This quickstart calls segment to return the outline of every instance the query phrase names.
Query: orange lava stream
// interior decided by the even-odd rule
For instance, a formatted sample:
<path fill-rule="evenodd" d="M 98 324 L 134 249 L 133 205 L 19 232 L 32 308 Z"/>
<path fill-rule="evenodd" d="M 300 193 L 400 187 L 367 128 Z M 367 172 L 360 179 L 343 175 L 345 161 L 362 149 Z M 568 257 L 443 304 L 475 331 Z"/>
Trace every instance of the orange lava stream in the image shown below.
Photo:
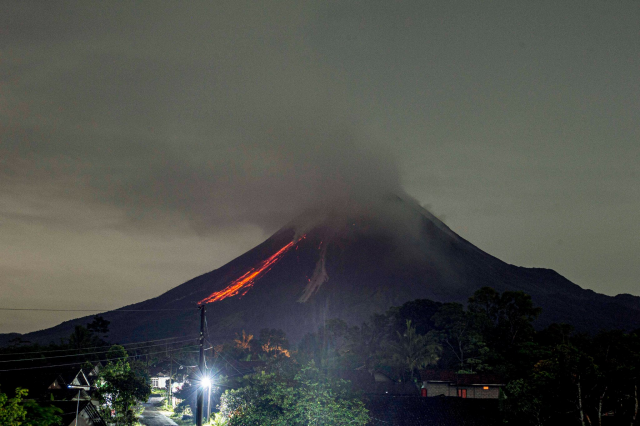
<path fill-rule="evenodd" d="M 198 303 L 203 304 L 215 302 L 220 300 L 240 294 L 243 297 L 254 284 L 257 278 L 266 272 L 270 270 L 273 265 L 282 258 L 284 254 L 298 242 L 306 237 L 304 234 L 299 240 L 290 242 L 274 254 L 262 262 L 256 267 L 252 268 L 242 276 L 235 280 L 228 286 L 222 290 L 213 293 L 209 296 Z"/>

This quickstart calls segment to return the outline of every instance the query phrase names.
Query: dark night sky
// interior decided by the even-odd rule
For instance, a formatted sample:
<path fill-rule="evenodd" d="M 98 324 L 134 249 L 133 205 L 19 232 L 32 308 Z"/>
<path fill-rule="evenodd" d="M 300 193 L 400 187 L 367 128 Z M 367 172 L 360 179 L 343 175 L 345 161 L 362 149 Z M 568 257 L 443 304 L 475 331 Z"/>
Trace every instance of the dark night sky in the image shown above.
<path fill-rule="evenodd" d="M 604 294 L 640 293 L 640 1 L 467 2 L 379 1 L 333 2 L 78 2 L 1 2 L 0 7 L 0 295 L 2 307 L 111 309 L 153 297 L 195 276 L 218 267 L 257 244 L 309 204 L 365 191 L 406 191 L 444 220 L 454 231 L 496 257 L 515 265 L 552 268 L 576 283 Z M 29 332 L 74 317 L 74 313 L 24 314 L 0 312 L 0 332 Z"/>

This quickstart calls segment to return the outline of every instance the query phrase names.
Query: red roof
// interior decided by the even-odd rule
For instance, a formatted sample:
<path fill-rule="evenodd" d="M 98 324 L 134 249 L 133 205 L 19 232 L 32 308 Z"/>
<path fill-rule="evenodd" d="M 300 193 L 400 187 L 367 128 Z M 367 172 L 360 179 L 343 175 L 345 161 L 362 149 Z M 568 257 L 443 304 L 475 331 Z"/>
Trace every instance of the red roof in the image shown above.
<path fill-rule="evenodd" d="M 437 381 L 452 382 L 456 382 L 456 373 L 452 371 L 430 370 L 421 370 L 420 373 L 423 381 Z"/>
<path fill-rule="evenodd" d="M 427 370 L 422 370 L 420 372 L 422 381 L 441 382 L 445 382 L 454 383 L 458 385 L 489 385 L 504 384 L 504 381 L 497 375 L 488 373 L 470 374 L 458 374 L 453 371 Z"/>

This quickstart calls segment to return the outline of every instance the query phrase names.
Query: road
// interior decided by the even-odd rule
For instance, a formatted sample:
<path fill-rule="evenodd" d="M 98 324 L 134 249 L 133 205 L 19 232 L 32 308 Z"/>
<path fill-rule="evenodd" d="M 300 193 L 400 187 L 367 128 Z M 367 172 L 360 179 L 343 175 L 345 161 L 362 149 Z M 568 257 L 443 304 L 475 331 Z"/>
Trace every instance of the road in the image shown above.
<path fill-rule="evenodd" d="M 174 421 L 162 414 L 154 405 L 160 402 L 163 399 L 159 397 L 151 397 L 148 402 L 144 404 L 145 409 L 139 419 L 141 424 L 148 426 L 178 426 Z"/>

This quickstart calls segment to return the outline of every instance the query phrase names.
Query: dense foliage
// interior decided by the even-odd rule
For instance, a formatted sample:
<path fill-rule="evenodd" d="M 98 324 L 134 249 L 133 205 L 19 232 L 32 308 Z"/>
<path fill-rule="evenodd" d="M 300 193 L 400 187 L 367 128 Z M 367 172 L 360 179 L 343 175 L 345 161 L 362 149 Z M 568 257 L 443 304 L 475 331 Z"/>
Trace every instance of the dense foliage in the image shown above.
<path fill-rule="evenodd" d="M 42 406 L 29 399 L 25 399 L 29 393 L 26 389 L 16 388 L 15 397 L 9 398 L 5 393 L 0 393 L 0 425 L 7 426 L 44 426 L 57 425 L 62 419 L 58 416 L 63 412 L 56 407 Z"/>
<path fill-rule="evenodd" d="M 214 356 L 226 360 L 258 360 L 266 362 L 265 366 L 244 378 L 230 377 L 222 382 L 229 389 L 220 396 L 216 425 L 259 425 L 366 424 L 367 415 L 362 399 L 350 393 L 348 383 L 338 379 L 341 371 L 356 369 L 384 373 L 395 383 L 413 384 L 417 393 L 422 383 L 420 371 L 426 369 L 454 372 L 460 374 L 487 373 L 499 378 L 505 385 L 501 393 L 500 409 L 504 423 L 518 425 L 601 425 L 602 418 L 614 416 L 620 424 L 635 425 L 638 421 L 638 368 L 640 364 L 640 332 L 604 331 L 594 336 L 574 333 L 570 325 L 556 324 L 537 332 L 532 325 L 542 310 L 534 306 L 530 296 L 522 292 L 498 292 L 486 286 L 473 294 L 466 307 L 456 303 L 441 303 L 428 300 L 415 300 L 372 316 L 370 321 L 353 327 L 339 319 L 330 319 L 315 332 L 306 334 L 295 351 L 291 349 L 282 331 L 264 329 L 258 338 L 244 332 L 231 341 L 216 347 Z"/>
<path fill-rule="evenodd" d="M 319 330 L 304 337 L 295 356 L 301 359 L 313 359 L 318 366 L 330 369 L 361 369 L 384 372 L 394 381 L 421 384 L 419 370 L 426 368 L 460 373 L 489 373 L 500 378 L 504 384 L 500 405 L 504 421 L 509 424 L 524 425 L 600 425 L 603 418 L 615 418 L 617 424 L 638 425 L 638 394 L 640 359 L 640 332 L 603 331 L 594 336 L 576 333 L 570 325 L 554 324 L 540 331 L 534 330 L 533 323 L 542 310 L 534 306 L 530 296 L 522 292 L 498 292 L 487 286 L 475 292 L 466 306 L 455 303 L 440 303 L 428 300 L 415 300 L 373 316 L 369 322 L 351 327 L 339 320 L 330 320 Z"/>
<path fill-rule="evenodd" d="M 146 378 L 132 368 L 128 360 L 127 351 L 121 346 L 113 345 L 107 354 L 108 363 L 100 371 L 96 394 L 96 398 L 100 404 L 101 415 L 107 422 L 117 426 L 129 426 L 135 424 L 137 420 L 136 405 L 147 400 L 151 393 L 151 387 Z"/>
<path fill-rule="evenodd" d="M 355 425 L 365 425 L 369 420 L 364 404 L 350 392 L 350 388 L 344 380 L 336 379 L 322 372 L 311 362 L 300 369 L 293 378 L 265 371 L 246 377 L 247 385 L 240 388 L 227 391 L 222 395 L 220 402 L 220 417 L 228 422 L 228 426 L 260 426 L 266 424 L 276 426 Z"/>

